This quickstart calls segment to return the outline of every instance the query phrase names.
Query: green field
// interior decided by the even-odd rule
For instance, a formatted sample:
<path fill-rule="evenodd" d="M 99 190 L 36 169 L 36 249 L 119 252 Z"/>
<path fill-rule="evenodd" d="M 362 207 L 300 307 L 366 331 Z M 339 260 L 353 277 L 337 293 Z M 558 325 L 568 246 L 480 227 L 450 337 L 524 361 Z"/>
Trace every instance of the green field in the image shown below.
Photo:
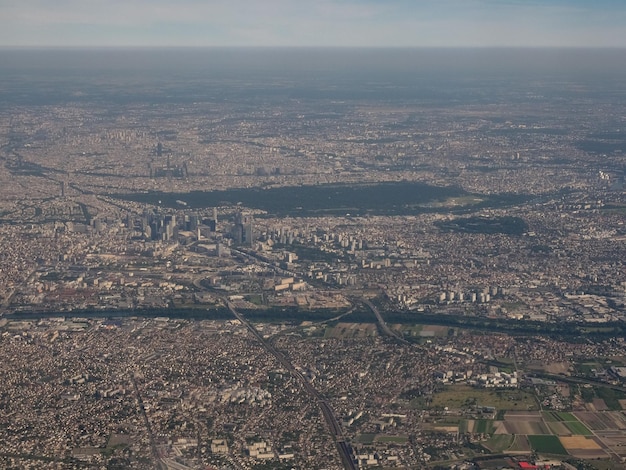
<path fill-rule="evenodd" d="M 361 434 L 356 437 L 356 441 L 362 444 L 367 445 L 371 445 L 374 441 L 376 434 L 371 433 L 373 434 Z"/>
<path fill-rule="evenodd" d="M 529 441 L 533 450 L 539 453 L 554 454 L 565 455 L 569 455 L 557 437 L 552 435 L 532 435 L 527 437 Z"/>
<path fill-rule="evenodd" d="M 494 424 L 493 420 L 489 420 L 479 419 L 481 420 L 476 420 L 474 424 L 474 432 L 486 434 L 492 434 L 494 431 Z"/>
<path fill-rule="evenodd" d="M 462 420 L 459 424 L 459 432 L 460 434 L 464 434 L 471 431 L 468 428 L 468 421 L 466 420 Z"/>
<path fill-rule="evenodd" d="M 592 436 L 592 433 L 585 425 L 578 421 L 574 421 L 570 422 L 569 421 L 564 423 L 567 427 L 572 433 L 574 435 Z"/>
<path fill-rule="evenodd" d="M 570 413 L 566 412 L 546 411 L 542 413 L 543 417 L 546 422 L 572 422 L 570 421 L 576 422 L 578 421 L 575 416 Z"/>
<path fill-rule="evenodd" d="M 445 388 L 443 391 L 436 394 L 432 397 L 431 407 L 445 407 L 456 409 L 472 404 L 476 404 L 482 406 L 490 406 L 494 407 L 498 410 L 518 410 L 525 411 L 538 409 L 537 403 L 533 395 L 527 392 L 516 389 L 506 390 L 483 389 L 471 387 L 467 385 L 453 385 Z"/>
<path fill-rule="evenodd" d="M 547 422 L 557 422 L 562 421 L 559 417 L 557 412 L 548 411 L 542 413 L 543 419 Z"/>
<path fill-rule="evenodd" d="M 403 436 L 401 435 L 397 436 L 393 436 L 379 435 L 375 438 L 375 442 L 388 443 L 406 444 L 408 441 L 408 436 Z"/>
<path fill-rule="evenodd" d="M 461 420 L 459 423 L 459 432 L 464 433 L 468 432 L 472 433 L 493 434 L 495 430 L 495 424 L 494 420 L 480 419 L 475 420 Z"/>

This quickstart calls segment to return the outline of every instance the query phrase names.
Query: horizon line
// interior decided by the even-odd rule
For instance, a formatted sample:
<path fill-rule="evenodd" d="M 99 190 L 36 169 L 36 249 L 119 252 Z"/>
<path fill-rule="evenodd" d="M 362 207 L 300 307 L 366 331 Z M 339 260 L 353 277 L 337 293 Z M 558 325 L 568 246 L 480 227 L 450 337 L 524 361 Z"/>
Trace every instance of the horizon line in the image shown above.
<path fill-rule="evenodd" d="M 189 49 L 201 50 L 206 49 L 223 50 L 227 49 L 274 50 L 300 50 L 304 49 L 313 50 L 626 50 L 626 46 L 598 46 L 564 45 L 525 46 L 521 45 L 489 46 L 473 45 L 443 46 L 373 46 L 369 45 L 361 46 L 333 45 L 297 45 L 293 46 L 287 45 L 89 45 L 85 46 L 79 45 L 0 45 L 0 50 L 124 50 L 161 50 L 168 49 L 172 50 Z"/>

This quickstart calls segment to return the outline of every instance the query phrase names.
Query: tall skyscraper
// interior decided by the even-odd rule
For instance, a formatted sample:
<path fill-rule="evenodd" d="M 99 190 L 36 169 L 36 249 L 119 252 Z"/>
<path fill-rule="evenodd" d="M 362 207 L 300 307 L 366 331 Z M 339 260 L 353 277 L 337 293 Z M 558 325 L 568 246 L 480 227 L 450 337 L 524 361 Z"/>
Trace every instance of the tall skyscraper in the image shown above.
<path fill-rule="evenodd" d="M 236 244 L 245 245 L 251 245 L 253 240 L 253 217 L 249 215 L 244 216 L 241 212 L 237 212 L 235 215 L 234 225 L 232 229 L 232 236 Z"/>

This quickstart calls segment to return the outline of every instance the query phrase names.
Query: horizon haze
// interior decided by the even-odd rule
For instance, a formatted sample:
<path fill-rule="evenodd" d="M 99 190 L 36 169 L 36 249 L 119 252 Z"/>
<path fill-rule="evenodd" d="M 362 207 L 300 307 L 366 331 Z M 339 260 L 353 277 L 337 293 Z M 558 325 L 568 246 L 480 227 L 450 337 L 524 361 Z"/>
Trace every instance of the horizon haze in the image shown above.
<path fill-rule="evenodd" d="M 87 3 L 76 0 L 63 0 L 52 3 L 41 0 L 4 1 L 0 5 L 0 46 L 127 47 L 184 46 L 199 47 L 250 46 L 279 47 L 291 46 L 326 47 L 626 47 L 626 4 L 615 0 L 600 0 L 595 2 L 554 0 L 541 1 L 447 0 L 438 2 L 395 0 L 384 2 L 365 0 L 328 0 L 306 3 L 289 0 L 270 0 L 262 3 L 249 0 L 226 2 L 187 0 L 179 2 L 135 0 L 129 2 L 96 0 Z"/>

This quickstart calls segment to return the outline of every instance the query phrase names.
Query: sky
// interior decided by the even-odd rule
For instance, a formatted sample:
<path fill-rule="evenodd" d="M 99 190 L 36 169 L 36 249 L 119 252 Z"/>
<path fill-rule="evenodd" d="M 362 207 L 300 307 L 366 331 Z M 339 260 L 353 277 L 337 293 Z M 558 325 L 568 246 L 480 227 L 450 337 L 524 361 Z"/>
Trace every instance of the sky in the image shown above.
<path fill-rule="evenodd" d="M 0 0 L 0 46 L 139 47 L 217 46 L 274 47 L 296 46 L 329 47 L 626 47 L 626 0 L 175 0 Z"/>

